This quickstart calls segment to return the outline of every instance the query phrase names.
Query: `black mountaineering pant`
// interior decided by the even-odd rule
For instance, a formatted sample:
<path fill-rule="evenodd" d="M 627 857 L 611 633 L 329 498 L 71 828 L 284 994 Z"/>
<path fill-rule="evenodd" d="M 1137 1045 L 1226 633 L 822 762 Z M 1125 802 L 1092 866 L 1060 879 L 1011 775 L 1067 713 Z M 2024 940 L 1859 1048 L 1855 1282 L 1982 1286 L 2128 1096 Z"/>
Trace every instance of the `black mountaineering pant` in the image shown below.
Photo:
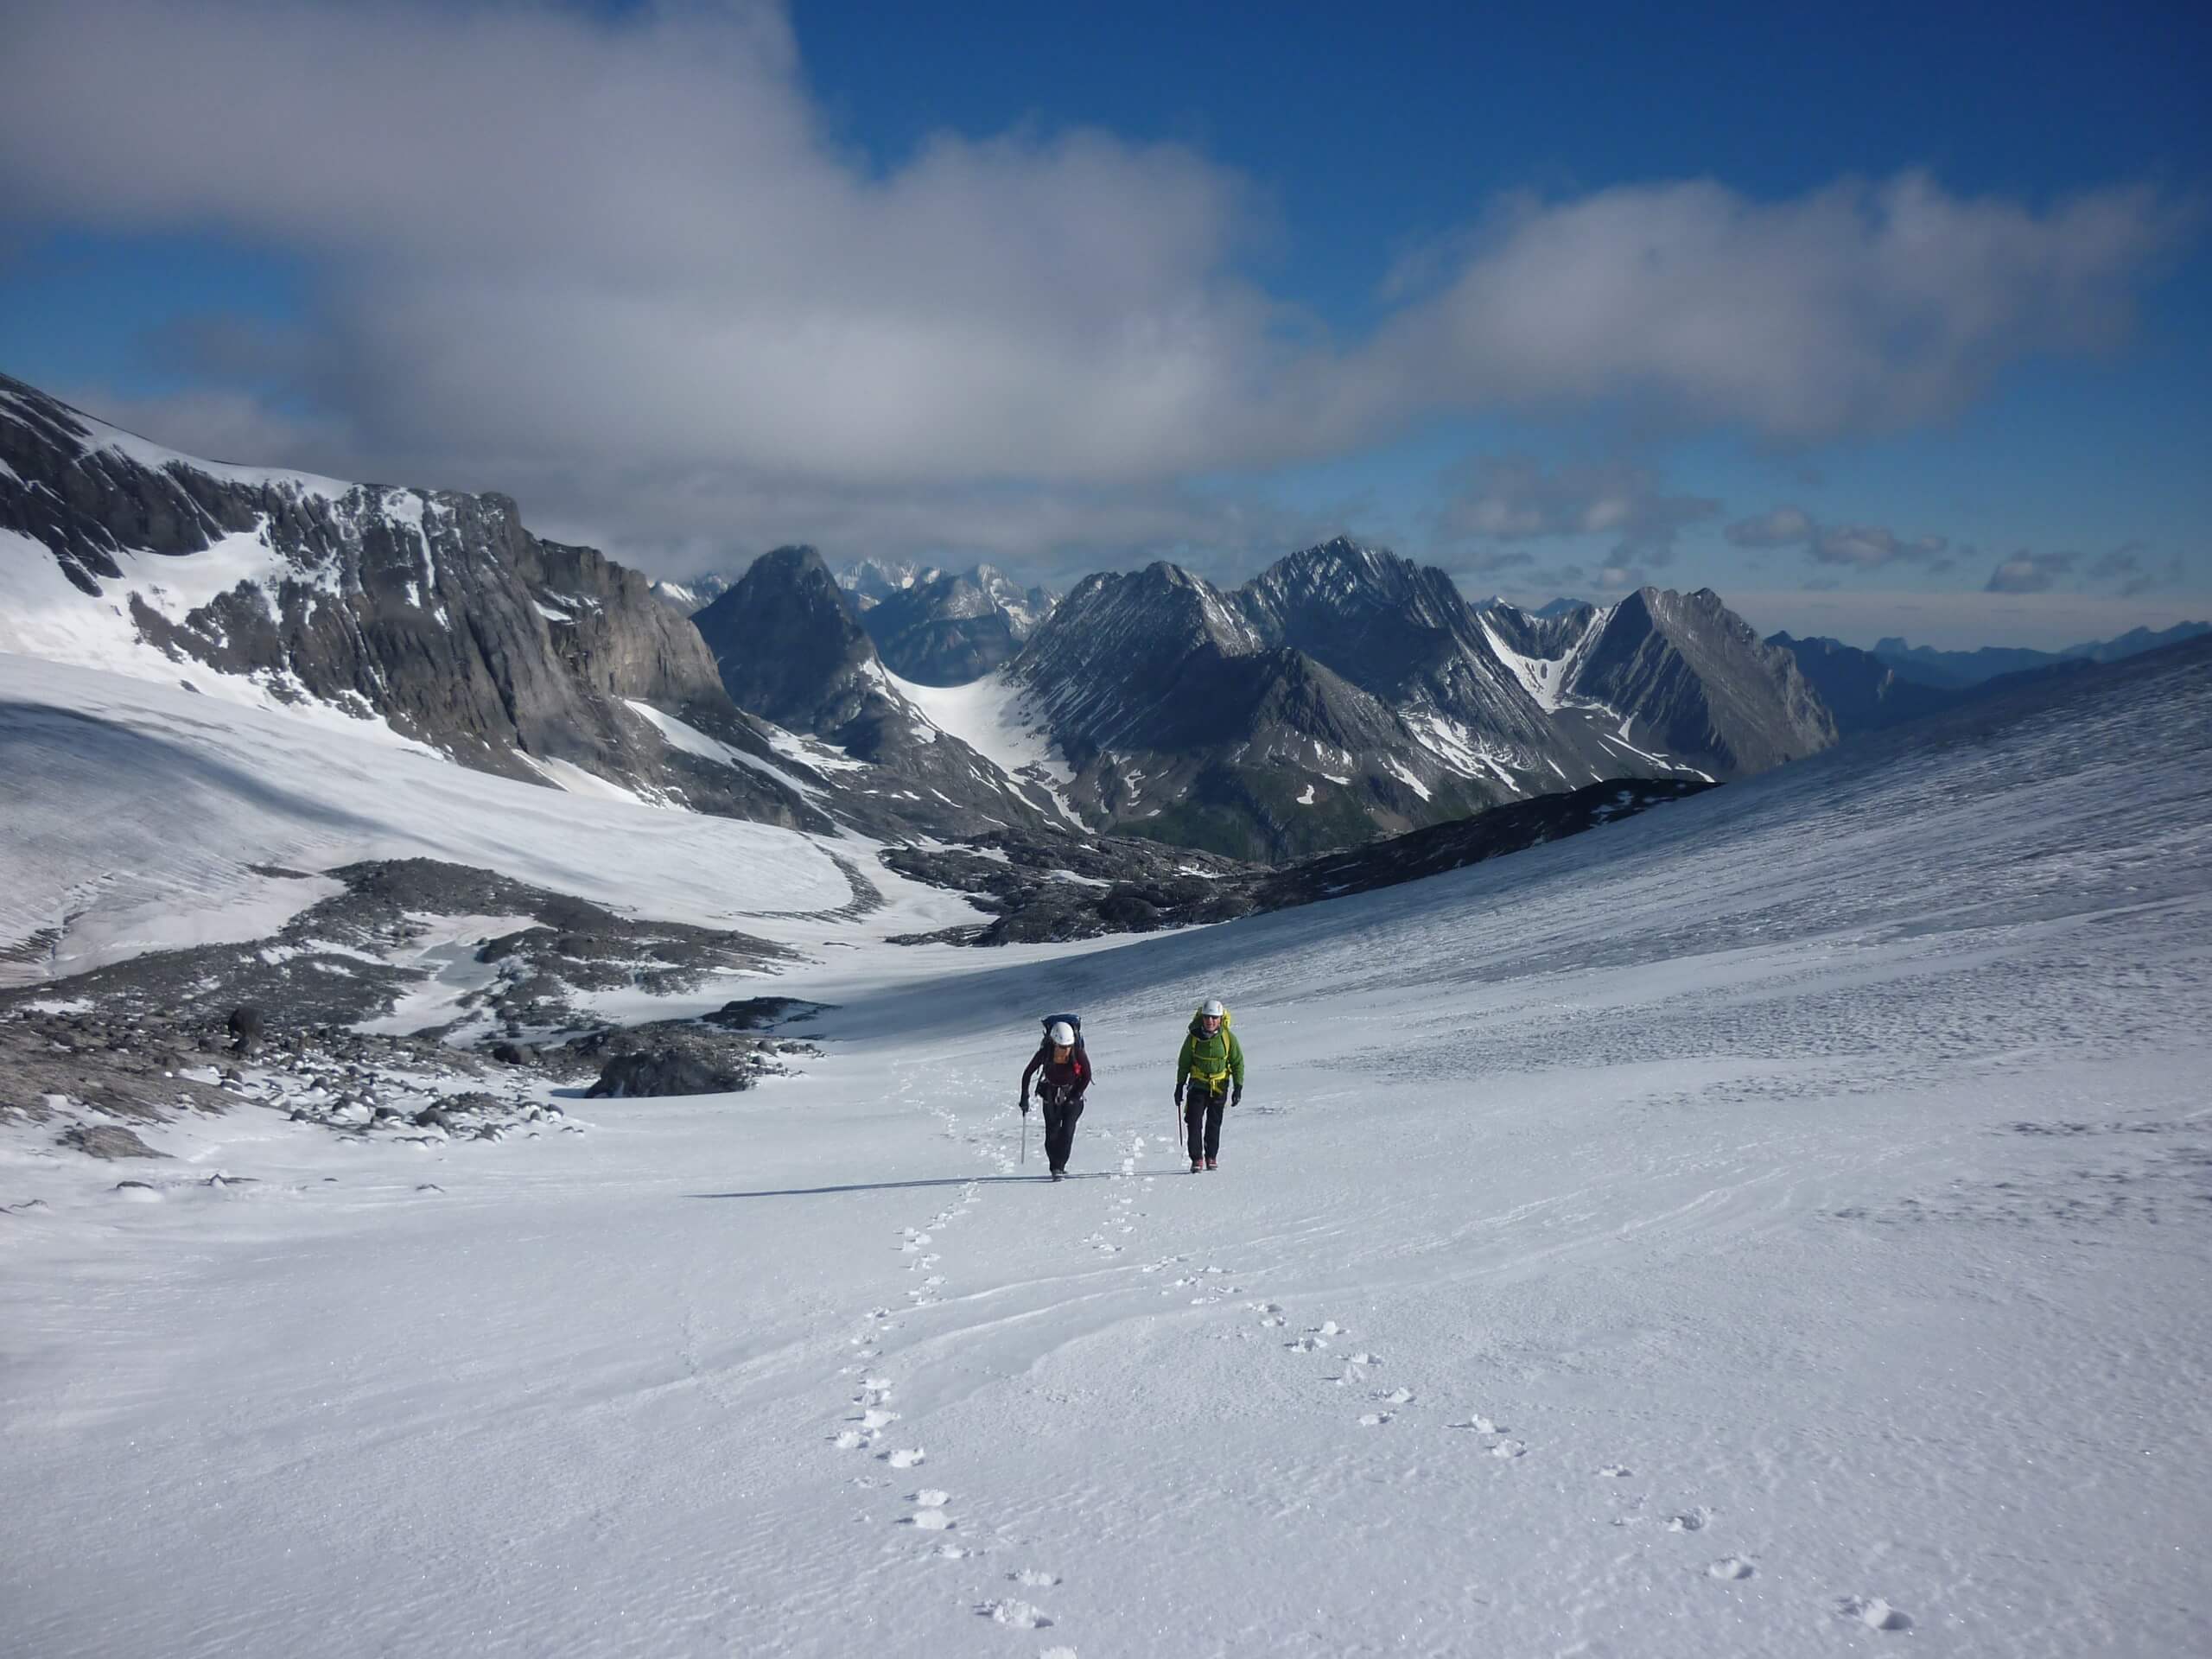
<path fill-rule="evenodd" d="M 1048 1167 L 1054 1172 L 1064 1171 L 1071 1154 L 1075 1128 L 1084 1107 L 1080 1096 L 1065 1096 L 1055 1091 L 1048 1091 L 1040 1096 Z"/>
<path fill-rule="evenodd" d="M 1229 1097 L 1226 1084 L 1219 1091 L 1208 1093 L 1194 1082 L 1187 1088 L 1184 1112 L 1189 1154 L 1192 1161 L 1217 1158 L 1223 1118 Z"/>

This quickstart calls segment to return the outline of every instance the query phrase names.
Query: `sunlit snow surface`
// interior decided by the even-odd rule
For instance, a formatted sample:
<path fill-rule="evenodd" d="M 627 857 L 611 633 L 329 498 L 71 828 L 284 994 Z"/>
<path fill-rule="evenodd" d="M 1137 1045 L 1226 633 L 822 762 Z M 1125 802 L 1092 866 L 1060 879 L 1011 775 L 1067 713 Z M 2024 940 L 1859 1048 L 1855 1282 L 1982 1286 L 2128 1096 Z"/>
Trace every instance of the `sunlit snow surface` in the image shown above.
<path fill-rule="evenodd" d="M 219 702 L 178 688 L 0 652 L 0 950 L 54 928 L 63 935 L 36 973 L 79 971 L 152 948 L 260 937 L 336 887 L 268 875 L 269 868 L 316 871 L 367 858 L 423 856 L 484 868 L 651 917 L 818 944 L 825 931 L 812 916 L 850 903 L 854 889 L 830 855 L 867 860 L 867 842 L 833 842 L 755 823 L 644 806 L 613 785 L 554 761 L 543 768 L 577 793 L 467 771 L 423 749 L 394 747 L 386 733 L 334 731 L 326 721 Z M 877 869 L 870 876 L 891 903 L 879 918 L 919 931 L 979 918 L 963 901 Z M 29 965 L 0 960 L 0 983 L 32 976 Z M 663 715 L 661 725 L 702 747 L 712 741 Z"/>
<path fill-rule="evenodd" d="M 131 1167 L 160 1201 L 124 1204 L 107 1167 L 10 1139 L 0 1198 L 50 1206 L 1 1217 L 0 1649 L 42 1655 L 1415 1655 L 2176 1654 L 2212 1651 L 2202 1541 L 2212 1535 L 2212 680 L 2203 651 L 2127 664 L 2083 696 L 1840 751 L 1531 853 L 1389 891 L 1045 963 L 945 953 L 925 980 L 885 947 L 823 952 L 841 1007 L 825 1060 L 742 1097 L 570 1105 L 588 1132 L 499 1145 L 349 1148 L 264 1111 L 147 1133 L 183 1163 Z M 1252 1066 L 1217 1173 L 1192 1176 L 1166 1138 L 1177 1029 L 1205 993 L 1230 1001 Z M 1012 1099 L 1039 1013 L 1078 1008 L 1100 1077 L 1067 1184 L 1046 1185 Z M 679 816 L 555 797 L 578 828 L 570 861 L 620 879 L 595 836 Z M 259 1185 L 196 1185 L 219 1167 Z"/>
<path fill-rule="evenodd" d="M 902 679 L 883 671 L 886 685 L 919 710 L 932 726 L 963 741 L 1007 775 L 1031 782 L 1046 790 L 1062 817 L 1081 830 L 1084 823 L 1068 804 L 1065 790 L 1075 776 L 1053 741 L 1045 715 L 1029 706 L 1025 689 L 1000 671 L 959 687 L 931 687 Z"/>

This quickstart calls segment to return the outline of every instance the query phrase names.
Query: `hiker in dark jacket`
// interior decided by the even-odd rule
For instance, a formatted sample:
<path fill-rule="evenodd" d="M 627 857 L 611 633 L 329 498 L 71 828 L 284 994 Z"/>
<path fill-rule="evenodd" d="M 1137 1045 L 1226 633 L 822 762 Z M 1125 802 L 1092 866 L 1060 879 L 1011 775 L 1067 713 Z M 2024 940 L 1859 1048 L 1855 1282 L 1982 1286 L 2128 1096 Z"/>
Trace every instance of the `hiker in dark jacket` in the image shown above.
<path fill-rule="evenodd" d="M 1208 999 L 1193 1016 L 1178 1056 L 1174 1100 L 1183 1114 L 1192 1172 L 1216 1169 L 1224 1111 L 1241 1100 L 1246 1068 L 1240 1043 L 1230 1029 L 1227 1010 L 1218 999 Z"/>
<path fill-rule="evenodd" d="M 1032 1078 L 1036 1077 L 1046 1133 L 1046 1147 L 1050 1173 L 1054 1179 L 1063 1178 L 1071 1153 L 1075 1126 L 1084 1109 L 1084 1095 L 1092 1077 L 1084 1051 L 1077 1046 L 1075 1031 L 1065 1020 L 1055 1020 L 1022 1076 L 1020 1106 L 1025 1116 L 1028 1112 Z"/>

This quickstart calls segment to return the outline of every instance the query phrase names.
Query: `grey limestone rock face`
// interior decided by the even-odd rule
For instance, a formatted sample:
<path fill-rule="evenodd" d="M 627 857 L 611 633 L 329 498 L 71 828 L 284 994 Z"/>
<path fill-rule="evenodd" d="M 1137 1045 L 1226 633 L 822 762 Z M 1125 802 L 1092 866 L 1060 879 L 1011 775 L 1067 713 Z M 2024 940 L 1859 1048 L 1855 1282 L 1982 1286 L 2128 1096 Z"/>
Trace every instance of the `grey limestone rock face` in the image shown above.
<path fill-rule="evenodd" d="M 787 547 L 760 556 L 732 588 L 694 619 L 730 696 L 744 712 L 832 747 L 843 764 L 830 763 L 822 777 L 823 798 L 839 818 L 872 833 L 902 839 L 915 834 L 963 836 L 1014 825 L 1043 828 L 1048 814 L 1038 791 L 1007 776 L 959 740 L 938 729 L 899 690 L 828 567 L 812 547 Z"/>
<path fill-rule="evenodd" d="M 321 703 L 391 727 L 476 768 L 542 784 L 545 763 L 567 763 L 647 795 L 789 827 L 829 828 L 818 811 L 766 770 L 706 759 L 671 742 L 631 704 L 642 703 L 770 766 L 778 764 L 766 741 L 732 705 L 697 630 L 653 596 L 647 579 L 593 550 L 532 536 L 509 497 L 345 483 L 191 461 L 122 435 L 17 381 L 0 379 L 0 524 L 40 542 L 88 603 L 124 607 L 142 639 L 182 665 L 257 679 L 280 699 Z M 162 561 L 206 556 L 220 545 L 227 565 L 253 573 L 181 614 L 149 601 Z"/>
<path fill-rule="evenodd" d="M 147 1147 L 134 1130 L 118 1125 L 79 1125 L 67 1128 L 60 1138 L 61 1144 L 94 1158 L 107 1160 L 124 1159 L 166 1159 L 168 1155 Z"/>
<path fill-rule="evenodd" d="M 1646 587 L 1614 607 L 1580 663 L 1573 688 L 1627 716 L 1643 747 L 1661 747 L 1723 778 L 1751 775 L 1830 747 L 1839 740 L 1834 718 L 1788 652 L 1766 644 L 1709 588 L 1685 595 Z"/>
<path fill-rule="evenodd" d="M 739 707 L 791 731 L 833 739 L 858 717 L 877 690 L 866 672 L 875 656 L 869 640 L 816 549 L 791 545 L 760 556 L 729 590 L 695 616 L 696 627 L 710 652 L 723 688 Z"/>
<path fill-rule="evenodd" d="M 1085 580 L 1042 625 L 1003 672 L 1026 691 L 1077 777 L 1070 794 L 1102 827 L 1259 861 L 1281 862 L 1611 779 L 1691 775 L 1711 767 L 1617 740 L 1621 715 L 1564 707 L 1559 696 L 1599 613 L 1585 605 L 1537 616 L 1510 610 L 1478 613 L 1443 572 L 1341 538 L 1284 558 L 1239 589 L 1221 589 L 1171 564 Z M 1777 656 L 1751 667 L 1771 679 L 1787 667 Z M 1558 663 L 1508 660 L 1554 653 Z"/>
<path fill-rule="evenodd" d="M 1796 639 L 1784 631 L 1770 636 L 1765 643 L 1789 652 L 1802 674 L 1833 714 L 1840 737 L 1881 729 L 1956 705 L 1962 694 L 1916 683 L 1899 675 L 1894 667 L 1874 654 L 1824 638 Z"/>

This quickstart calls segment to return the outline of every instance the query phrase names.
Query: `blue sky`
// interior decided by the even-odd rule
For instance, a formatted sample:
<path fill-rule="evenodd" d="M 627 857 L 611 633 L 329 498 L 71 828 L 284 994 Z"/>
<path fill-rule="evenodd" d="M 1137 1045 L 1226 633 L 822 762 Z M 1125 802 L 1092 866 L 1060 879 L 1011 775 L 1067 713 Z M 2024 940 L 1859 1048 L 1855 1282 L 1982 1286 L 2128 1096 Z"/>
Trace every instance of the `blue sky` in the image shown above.
<path fill-rule="evenodd" d="M 2212 29 L 2183 7 L 1751 8 L 1688 20 L 1638 6 L 1168 8 L 1163 5 L 423 6 L 17 0 L 0 114 L 0 367 L 184 449 L 385 480 L 514 493 L 536 526 L 679 575 L 801 538 L 842 556 L 983 557 L 1048 579 L 1172 556 L 1225 580 L 1338 531 L 1443 565 L 1471 591 L 1611 596 L 1634 582 L 1717 587 L 1764 629 L 2047 645 L 2212 611 L 2212 262 L 2206 213 L 2212 151 L 2201 87 Z"/>

